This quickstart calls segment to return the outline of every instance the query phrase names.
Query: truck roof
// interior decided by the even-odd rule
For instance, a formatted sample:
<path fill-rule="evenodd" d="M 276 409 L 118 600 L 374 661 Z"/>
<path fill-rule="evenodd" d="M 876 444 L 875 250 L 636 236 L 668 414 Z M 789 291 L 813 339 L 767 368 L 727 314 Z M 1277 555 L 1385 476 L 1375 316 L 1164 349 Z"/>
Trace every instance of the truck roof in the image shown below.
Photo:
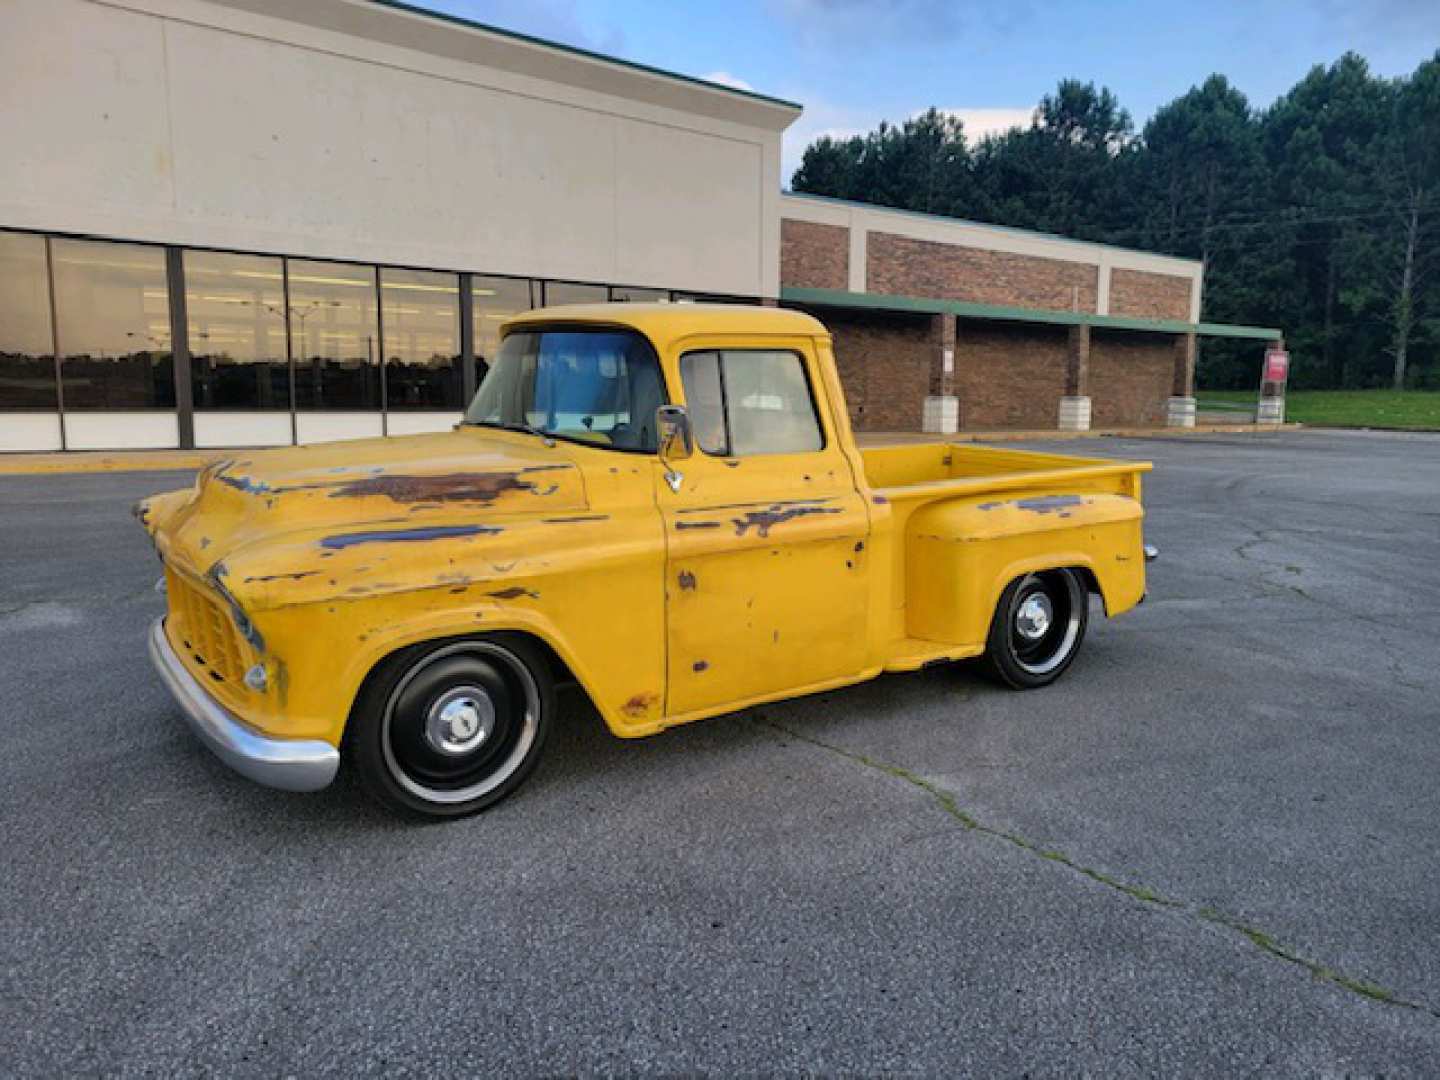
<path fill-rule="evenodd" d="M 615 302 L 596 304 L 562 305 L 538 309 L 520 314 L 507 321 L 504 330 L 532 324 L 561 322 L 630 327 L 644 333 L 657 344 L 696 334 L 713 333 L 797 334 L 809 336 L 829 334 L 821 322 L 804 312 L 758 305 L 682 302 L 662 303 Z"/>

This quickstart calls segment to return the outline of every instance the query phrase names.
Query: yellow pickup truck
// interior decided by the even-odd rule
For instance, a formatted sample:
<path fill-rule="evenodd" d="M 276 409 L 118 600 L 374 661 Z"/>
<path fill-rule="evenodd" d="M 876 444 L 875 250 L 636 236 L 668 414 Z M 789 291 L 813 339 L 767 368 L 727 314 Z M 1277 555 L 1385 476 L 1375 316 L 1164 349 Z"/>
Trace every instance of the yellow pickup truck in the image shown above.
<path fill-rule="evenodd" d="M 397 808 L 440 817 L 474 813 L 512 793 L 534 768 L 555 715 L 554 685 L 574 680 L 614 735 L 633 738 L 727 711 L 977 655 L 996 678 L 1017 689 L 1048 685 L 1070 665 L 1084 638 L 1092 593 L 1111 617 L 1136 605 L 1146 591 L 1140 477 L 1151 466 L 937 442 L 859 449 L 852 435 L 827 330 L 808 314 L 759 306 L 617 304 L 539 309 L 507 322 L 497 359 L 453 433 L 246 452 L 202 469 L 193 488 L 155 495 L 135 507 L 163 562 L 169 613 L 151 627 L 150 655 L 199 737 L 232 767 L 259 783 L 299 791 L 325 787 L 345 758 L 375 795 Z"/>

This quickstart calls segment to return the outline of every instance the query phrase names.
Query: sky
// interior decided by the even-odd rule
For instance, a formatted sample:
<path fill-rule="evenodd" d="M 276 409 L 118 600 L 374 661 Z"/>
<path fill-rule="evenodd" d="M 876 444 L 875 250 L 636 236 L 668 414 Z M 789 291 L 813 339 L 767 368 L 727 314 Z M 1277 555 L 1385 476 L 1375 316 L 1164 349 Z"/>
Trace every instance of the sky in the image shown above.
<path fill-rule="evenodd" d="M 870 131 L 880 120 L 901 121 L 933 105 L 961 116 L 971 137 L 1027 122 L 1039 98 L 1067 76 L 1111 87 L 1139 127 L 1159 107 L 1216 72 L 1224 73 L 1258 107 L 1268 106 L 1316 64 L 1329 64 L 1347 50 L 1357 51 L 1383 76 L 1405 75 L 1440 48 L 1440 0 L 1210 0 L 1171 4 L 1113 0 L 753 0 L 657 2 L 653 0 L 411 0 L 434 10 L 801 103 L 806 110 L 785 134 L 782 182 L 786 187 L 806 145 L 821 134 L 844 136 Z"/>

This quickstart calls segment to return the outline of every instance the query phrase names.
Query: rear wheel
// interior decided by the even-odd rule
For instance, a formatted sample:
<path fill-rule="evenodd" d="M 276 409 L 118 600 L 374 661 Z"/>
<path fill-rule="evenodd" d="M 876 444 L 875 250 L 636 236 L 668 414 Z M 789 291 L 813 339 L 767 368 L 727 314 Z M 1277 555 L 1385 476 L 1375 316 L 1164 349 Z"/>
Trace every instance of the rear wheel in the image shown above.
<path fill-rule="evenodd" d="M 538 762 L 553 711 L 553 695 L 544 658 L 530 642 L 518 635 L 498 634 L 484 639 L 468 640 L 404 652 L 373 678 L 357 703 L 347 739 L 363 784 L 371 794 L 393 807 L 433 817 L 457 817 L 480 811 L 503 799 L 521 785 Z"/>
<path fill-rule="evenodd" d="M 1015 689 L 1031 689 L 1054 682 L 1069 666 L 1080 648 L 1088 623 L 1088 592 L 1085 581 L 1073 570 L 1063 569 L 1027 574 L 1010 583 L 1002 594 L 992 621 L 983 663 L 990 676 Z"/>

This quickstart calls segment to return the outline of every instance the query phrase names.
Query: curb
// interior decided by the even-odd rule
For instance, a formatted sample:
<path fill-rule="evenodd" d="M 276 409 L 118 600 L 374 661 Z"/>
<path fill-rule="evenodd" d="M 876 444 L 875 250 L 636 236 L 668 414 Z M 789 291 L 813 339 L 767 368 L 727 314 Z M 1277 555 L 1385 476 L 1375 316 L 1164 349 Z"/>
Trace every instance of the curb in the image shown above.
<path fill-rule="evenodd" d="M 184 451 L 156 450 L 158 451 L 114 452 L 73 451 L 34 454 L 30 453 L 0 454 L 0 475 L 36 475 L 78 473 L 99 473 L 129 471 L 162 471 L 198 469 L 235 451 Z"/>
<path fill-rule="evenodd" d="M 1108 438 L 1181 438 L 1225 434 L 1252 434 L 1258 436 L 1269 436 L 1281 431 L 1288 432 L 1300 430 L 1306 426 L 1297 422 L 1262 427 L 1252 424 L 1197 425 L 1193 428 L 1113 428 L 1082 431 L 1064 431 L 1051 429 L 961 432 L 948 434 L 901 432 L 865 432 L 856 434 L 856 439 L 862 446 L 901 443 L 945 442 L 950 443 L 1070 440 Z"/>

